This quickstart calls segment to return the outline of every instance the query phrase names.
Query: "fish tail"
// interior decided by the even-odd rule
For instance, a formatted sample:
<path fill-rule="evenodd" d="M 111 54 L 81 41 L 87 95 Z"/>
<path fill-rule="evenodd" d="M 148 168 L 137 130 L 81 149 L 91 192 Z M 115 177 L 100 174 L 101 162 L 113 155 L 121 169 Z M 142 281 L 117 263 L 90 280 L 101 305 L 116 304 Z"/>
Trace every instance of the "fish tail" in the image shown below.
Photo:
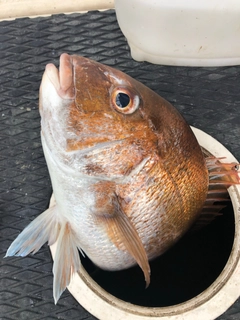
<path fill-rule="evenodd" d="M 53 293 L 55 304 L 56 304 L 60 296 L 69 284 L 73 273 L 78 271 L 81 265 L 76 236 L 68 222 L 58 222 L 56 218 L 56 206 L 52 206 L 41 214 L 28 225 L 17 237 L 10 246 L 6 253 L 5 257 L 12 256 L 19 256 L 23 257 L 31 253 L 36 253 L 47 241 L 50 246 L 57 241 L 56 251 L 53 266 L 54 283 L 53 284 Z"/>
<path fill-rule="evenodd" d="M 13 242 L 8 249 L 6 253 L 5 257 L 12 256 L 19 256 L 23 257 L 31 253 L 35 254 L 43 245 L 45 243 L 48 241 L 50 245 L 56 241 L 59 231 L 59 223 L 56 222 L 55 213 L 56 208 L 55 206 L 48 209 L 41 214 L 30 223 L 18 236 Z"/>
<path fill-rule="evenodd" d="M 230 200 L 229 194 L 227 189 L 233 185 L 240 184 L 239 164 L 235 163 L 226 163 L 221 161 L 226 158 L 217 158 L 213 156 L 206 157 L 206 162 L 209 174 L 209 187 L 207 197 L 201 213 L 198 219 L 192 229 L 194 231 L 202 228 L 202 227 L 207 225 L 214 220 L 217 216 L 221 215 L 221 211 L 227 204 Z"/>
<path fill-rule="evenodd" d="M 53 270 L 54 277 L 53 290 L 54 301 L 56 305 L 58 300 L 62 293 L 70 283 L 72 275 L 79 270 L 81 265 L 76 236 L 68 222 L 67 222 L 61 226 L 61 228 L 58 239 L 56 251 L 54 259 Z"/>

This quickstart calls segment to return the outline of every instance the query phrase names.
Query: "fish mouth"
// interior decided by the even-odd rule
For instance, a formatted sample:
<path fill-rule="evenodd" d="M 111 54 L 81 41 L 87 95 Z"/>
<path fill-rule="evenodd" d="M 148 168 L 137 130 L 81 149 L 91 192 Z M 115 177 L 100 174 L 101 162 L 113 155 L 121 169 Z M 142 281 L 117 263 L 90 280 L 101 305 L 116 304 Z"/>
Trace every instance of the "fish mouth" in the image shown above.
<path fill-rule="evenodd" d="M 42 133 L 49 148 L 53 152 L 66 156 L 70 152 L 77 152 L 86 153 L 92 150 L 112 145 L 111 140 L 115 144 L 121 143 L 125 140 L 134 138 L 136 131 L 132 132 L 119 130 L 113 125 L 114 117 L 107 111 L 102 111 L 102 107 L 109 98 L 109 91 L 113 83 L 117 82 L 117 76 L 112 80 L 108 69 L 98 63 L 87 58 L 63 53 L 60 57 L 58 69 L 53 63 L 47 63 L 40 88 L 40 95 L 39 108 L 41 116 L 41 121 Z M 84 119 L 98 119 L 101 113 L 104 120 L 104 130 L 101 130 L 102 123 L 97 127 L 85 125 Z M 103 98 L 98 92 L 97 85 L 99 81 L 104 88 L 104 93 Z M 85 108 L 85 100 L 91 99 L 91 108 Z M 86 92 L 89 84 L 94 93 L 92 96 Z M 83 121 L 80 127 L 77 117 L 78 113 L 82 116 Z M 107 123 L 112 123 L 108 125 L 106 130 Z"/>
<path fill-rule="evenodd" d="M 40 87 L 39 98 L 39 110 L 41 117 L 41 129 L 44 140 L 50 150 L 56 150 L 56 152 L 63 152 L 66 146 L 66 139 L 63 133 L 66 132 L 66 123 L 65 119 L 68 115 L 68 108 L 69 106 L 75 98 L 74 69 L 72 58 L 66 54 L 61 54 L 60 60 L 59 69 L 52 63 L 46 65 L 42 80 Z"/>
<path fill-rule="evenodd" d="M 39 109 L 41 117 L 41 125 L 42 133 L 45 137 L 45 141 L 52 150 L 56 148 L 63 153 L 66 149 L 67 139 L 65 135 L 67 131 L 67 124 L 66 120 L 69 115 L 69 106 L 74 102 L 76 97 L 75 86 L 75 69 L 77 62 L 73 55 L 72 57 L 64 52 L 60 57 L 58 69 L 54 64 L 50 63 L 46 65 L 44 74 L 43 75 L 40 87 L 39 98 Z"/>
<path fill-rule="evenodd" d="M 47 64 L 45 70 L 45 74 L 49 82 L 50 81 L 51 82 L 59 96 L 61 98 L 65 100 L 71 100 L 75 98 L 75 94 L 74 73 L 74 62 L 73 58 L 69 55 L 65 53 L 63 53 L 60 57 L 59 69 L 53 64 L 51 63 Z M 44 78 L 43 76 L 43 80 L 44 82 Z"/>
<path fill-rule="evenodd" d="M 95 62 L 87 58 L 79 56 L 71 55 L 66 54 L 68 53 L 64 53 L 60 55 L 59 64 L 59 69 L 52 63 L 46 64 L 45 70 L 42 81 L 42 85 L 45 82 L 51 82 L 60 98 L 64 100 L 71 100 L 75 99 L 76 95 L 75 89 L 76 87 L 75 79 L 76 79 L 75 75 L 75 71 L 77 67 L 81 66 L 83 69 L 90 65 L 94 65 Z"/>

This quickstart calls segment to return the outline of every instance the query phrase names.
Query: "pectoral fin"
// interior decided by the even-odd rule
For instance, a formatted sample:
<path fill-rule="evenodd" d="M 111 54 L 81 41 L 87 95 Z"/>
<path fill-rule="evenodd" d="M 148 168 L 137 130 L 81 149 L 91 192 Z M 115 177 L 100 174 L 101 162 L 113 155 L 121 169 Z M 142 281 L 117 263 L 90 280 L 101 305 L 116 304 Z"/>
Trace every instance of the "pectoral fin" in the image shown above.
<path fill-rule="evenodd" d="M 150 283 L 150 268 L 147 255 L 145 249 L 139 236 L 135 228 L 131 222 L 129 218 L 124 212 L 118 197 L 115 193 L 113 200 L 113 209 L 112 213 L 101 215 L 101 221 L 105 224 L 109 236 L 112 241 L 117 247 L 127 251 L 136 261 L 142 270 L 143 271 L 146 283 L 146 288 Z"/>

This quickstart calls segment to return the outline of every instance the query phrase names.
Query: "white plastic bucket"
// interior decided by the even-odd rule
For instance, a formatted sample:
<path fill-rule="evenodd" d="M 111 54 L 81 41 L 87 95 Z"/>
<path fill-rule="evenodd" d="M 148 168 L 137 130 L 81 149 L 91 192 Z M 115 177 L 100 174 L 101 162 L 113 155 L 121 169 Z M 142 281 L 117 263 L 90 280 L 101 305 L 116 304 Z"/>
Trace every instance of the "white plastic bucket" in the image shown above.
<path fill-rule="evenodd" d="M 119 25 L 129 44 L 132 57 L 138 61 L 148 61 L 157 64 L 185 66 L 214 66 L 235 65 L 240 64 L 240 2 L 237 0 L 200 0 L 202 1 L 194 0 L 190 1 L 184 0 L 115 0 L 115 8 Z"/>

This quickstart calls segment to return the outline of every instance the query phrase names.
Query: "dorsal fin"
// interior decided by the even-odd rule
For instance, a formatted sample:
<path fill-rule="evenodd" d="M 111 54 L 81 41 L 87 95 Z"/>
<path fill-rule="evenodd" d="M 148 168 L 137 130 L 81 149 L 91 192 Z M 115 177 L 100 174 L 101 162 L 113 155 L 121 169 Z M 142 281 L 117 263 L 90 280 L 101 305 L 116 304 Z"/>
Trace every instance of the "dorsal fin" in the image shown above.
<path fill-rule="evenodd" d="M 190 231 L 194 231 L 198 230 L 207 225 L 214 220 L 217 216 L 221 215 L 221 210 L 225 207 L 227 202 L 230 201 L 229 194 L 227 189 L 233 185 L 240 184 L 239 163 L 226 163 L 225 157 L 215 157 L 208 151 L 202 147 L 202 150 L 205 157 L 208 170 L 209 174 L 209 187 L 207 197 L 198 220 L 195 223 Z"/>

